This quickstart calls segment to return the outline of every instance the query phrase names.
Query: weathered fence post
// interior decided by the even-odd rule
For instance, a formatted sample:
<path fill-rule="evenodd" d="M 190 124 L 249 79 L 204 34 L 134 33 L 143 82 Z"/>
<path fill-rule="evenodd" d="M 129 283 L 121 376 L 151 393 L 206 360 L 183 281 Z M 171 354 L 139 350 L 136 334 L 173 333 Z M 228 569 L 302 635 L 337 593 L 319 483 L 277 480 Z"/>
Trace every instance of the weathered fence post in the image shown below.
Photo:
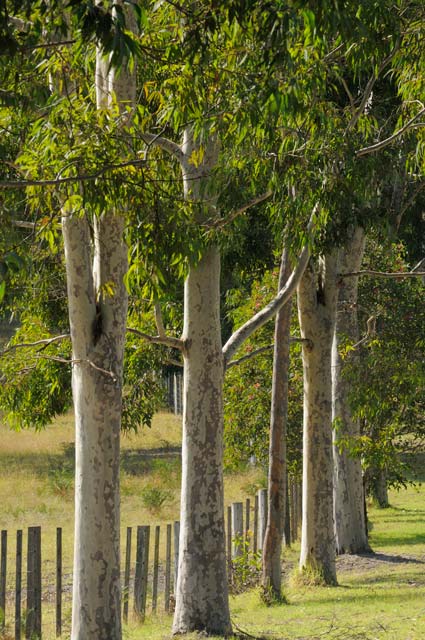
<path fill-rule="evenodd" d="M 258 515 L 259 505 L 258 494 L 255 495 L 254 507 L 254 511 L 253 534 L 253 554 L 257 553 L 258 547 Z"/>
<path fill-rule="evenodd" d="M 123 618 L 126 623 L 128 622 L 129 600 L 130 571 L 131 565 L 131 553 L 132 531 L 132 527 L 127 527 L 126 538 L 125 566 L 124 580 L 123 603 Z"/>
<path fill-rule="evenodd" d="M 180 527 L 180 522 L 175 520 L 174 525 L 174 595 L 176 595 L 177 591 L 178 570 L 179 558 L 179 549 Z"/>
<path fill-rule="evenodd" d="M 157 608 L 158 588 L 159 562 L 159 555 L 160 533 L 160 527 L 158 524 L 155 529 L 154 557 L 153 574 L 152 599 L 152 612 L 156 612 Z"/>
<path fill-rule="evenodd" d="M 302 491 L 303 493 L 302 486 L 302 481 L 298 481 L 296 486 L 297 494 L 297 514 L 298 528 L 301 529 L 302 525 Z"/>
<path fill-rule="evenodd" d="M 231 505 L 231 516 L 232 546 L 232 560 L 243 555 L 243 502 L 238 502 Z"/>
<path fill-rule="evenodd" d="M 295 505 L 295 482 L 293 478 L 291 478 L 290 485 L 290 499 L 291 521 L 291 542 L 295 542 L 297 538 L 297 515 Z"/>
<path fill-rule="evenodd" d="M 144 620 L 146 611 L 147 584 L 148 572 L 149 546 L 150 528 L 149 526 L 137 526 L 137 533 L 136 564 L 135 572 L 134 591 L 134 611 L 136 615 L 140 620 Z"/>
<path fill-rule="evenodd" d="M 287 475 L 286 483 L 285 496 L 285 510 L 284 533 L 284 542 L 286 547 L 291 547 L 291 530 L 292 526 L 290 510 L 289 489 L 289 480 Z"/>
<path fill-rule="evenodd" d="M 228 579 L 229 584 L 232 579 L 232 521 L 231 508 L 230 504 L 227 508 L 227 526 L 226 530 L 227 550 Z"/>
<path fill-rule="evenodd" d="M 245 504 L 245 539 L 247 547 L 249 548 L 250 538 L 250 500 L 251 499 L 247 498 Z"/>
<path fill-rule="evenodd" d="M 258 491 L 259 503 L 259 525 L 258 542 L 258 546 L 259 550 L 263 550 L 263 546 L 267 522 L 267 489 L 262 489 Z"/>
<path fill-rule="evenodd" d="M 18 530 L 16 537 L 16 558 L 15 581 L 15 640 L 21 640 L 21 604 L 22 582 L 22 530 Z"/>
<path fill-rule="evenodd" d="M 166 555 L 165 574 L 164 605 L 164 610 L 168 613 L 170 609 L 170 602 L 171 580 L 171 542 L 172 528 L 171 524 L 167 524 L 166 537 Z"/>
<path fill-rule="evenodd" d="M 41 638 L 41 542 L 41 527 L 28 527 L 28 534 L 27 569 L 27 600 L 26 623 L 26 640 L 32 640 L 35 638 Z"/>
<path fill-rule="evenodd" d="M 56 530 L 56 637 L 61 636 L 62 632 L 62 528 L 58 527 Z"/>
<path fill-rule="evenodd" d="M 7 531 L 2 529 L 1 534 L 1 551 L 0 574 L 0 629 L 4 629 L 5 625 L 6 611 L 6 587 L 7 565 Z"/>

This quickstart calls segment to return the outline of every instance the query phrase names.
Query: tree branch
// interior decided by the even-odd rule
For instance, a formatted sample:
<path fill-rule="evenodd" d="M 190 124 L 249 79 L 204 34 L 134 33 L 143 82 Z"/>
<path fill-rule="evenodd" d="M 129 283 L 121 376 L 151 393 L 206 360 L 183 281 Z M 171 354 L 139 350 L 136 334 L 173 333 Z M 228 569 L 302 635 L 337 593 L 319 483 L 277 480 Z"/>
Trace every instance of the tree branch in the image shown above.
<path fill-rule="evenodd" d="M 261 354 L 271 350 L 274 348 L 274 344 L 270 344 L 259 348 L 245 355 L 238 359 L 233 360 L 228 363 L 226 367 L 226 371 L 231 368 L 235 366 L 239 365 L 248 360 Z M 294 343 L 305 342 L 311 344 L 311 340 L 299 337 L 290 337 L 290 343 Z"/>
<path fill-rule="evenodd" d="M 42 344 L 44 348 L 49 345 L 66 339 L 70 339 L 70 334 L 63 334 L 61 335 L 55 336 L 51 338 L 45 339 L 41 339 L 37 341 L 28 343 L 18 343 L 10 346 L 0 352 L 0 357 L 4 356 L 4 355 L 13 351 L 20 348 L 29 348 L 36 347 Z"/>
<path fill-rule="evenodd" d="M 11 222 L 12 226 L 19 228 L 23 228 L 26 229 L 35 230 L 36 226 L 35 222 L 24 221 L 18 220 L 12 220 Z"/>
<path fill-rule="evenodd" d="M 71 176 L 63 178 L 58 177 L 53 179 L 41 180 L 28 180 L 6 181 L 0 181 L 0 188 L 7 189 L 15 188 L 20 189 L 26 188 L 30 186 L 40 186 L 40 187 L 78 182 L 94 181 L 109 171 L 115 171 L 130 166 L 137 166 L 146 164 L 145 158 L 140 159 L 136 159 L 113 165 L 106 165 L 94 174 L 82 174 L 75 176 Z"/>
<path fill-rule="evenodd" d="M 153 336 L 140 331 L 138 329 L 127 327 L 128 332 L 138 336 L 147 342 L 151 344 L 157 344 L 166 346 L 171 347 L 177 349 L 181 351 L 184 349 L 184 344 L 183 340 L 176 338 L 168 336 Z"/>
<path fill-rule="evenodd" d="M 310 258 L 310 248 L 307 242 L 302 250 L 295 267 L 283 288 L 272 301 L 234 332 L 223 348 L 223 352 L 225 367 L 230 361 L 233 355 L 239 348 L 245 340 L 274 316 L 281 307 L 289 301 L 296 289 L 301 279 Z M 316 205 L 313 210 L 307 229 L 309 236 L 313 229 L 315 216 L 318 206 Z"/>
<path fill-rule="evenodd" d="M 272 190 L 268 190 L 268 191 L 261 195 L 253 199 L 244 205 L 233 212 L 226 218 L 221 218 L 212 222 L 207 222 L 204 226 L 217 229 L 217 228 L 221 228 L 230 223 L 237 217 L 242 214 L 247 210 L 252 207 L 266 200 L 273 194 Z"/>
<path fill-rule="evenodd" d="M 149 146 L 157 146 L 166 151 L 172 155 L 178 160 L 182 167 L 187 168 L 188 166 L 188 160 L 182 149 L 178 144 L 171 140 L 162 136 L 159 134 L 143 133 L 140 138 Z"/>
<path fill-rule="evenodd" d="M 363 112 L 372 93 L 373 88 L 380 75 L 392 59 L 399 48 L 400 42 L 398 41 L 389 55 L 383 61 L 379 67 L 376 74 L 373 74 L 369 80 L 364 91 L 361 102 L 358 108 L 353 115 L 348 126 L 349 130 L 353 128 L 358 121 Z"/>
<path fill-rule="evenodd" d="M 161 307 L 159 302 L 155 302 L 154 309 L 155 320 L 158 333 L 159 337 L 164 338 L 166 337 L 166 333 L 163 321 L 162 312 Z"/>
<path fill-rule="evenodd" d="M 416 122 L 417 119 L 425 113 L 425 106 L 412 118 L 402 127 L 399 130 L 389 137 L 370 146 L 362 148 L 355 153 L 356 157 L 361 157 L 373 153 L 382 149 L 388 146 L 395 140 L 408 130 L 425 126 L 425 122 Z"/>
<path fill-rule="evenodd" d="M 58 356 L 50 356 L 45 354 L 41 354 L 37 353 L 35 356 L 36 359 L 43 359 L 47 360 L 61 363 L 74 365 L 75 364 L 86 364 L 95 370 L 106 375 L 111 378 L 116 383 L 118 379 L 115 373 L 112 371 L 101 368 L 92 361 L 88 359 L 68 359 Z"/>
<path fill-rule="evenodd" d="M 425 276 L 425 271 L 420 271 L 398 272 L 383 272 L 371 270 L 362 270 L 360 271 L 350 272 L 337 274 L 340 278 L 349 277 L 369 276 L 374 277 L 388 278 L 401 279 L 415 277 L 421 277 Z"/>

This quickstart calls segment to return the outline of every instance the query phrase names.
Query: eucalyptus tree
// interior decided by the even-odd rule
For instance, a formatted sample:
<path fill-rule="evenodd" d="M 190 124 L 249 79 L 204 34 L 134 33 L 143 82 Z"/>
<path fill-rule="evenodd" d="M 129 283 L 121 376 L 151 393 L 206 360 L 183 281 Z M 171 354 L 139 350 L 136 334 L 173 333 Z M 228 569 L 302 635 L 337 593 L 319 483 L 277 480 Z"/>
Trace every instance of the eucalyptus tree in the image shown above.
<path fill-rule="evenodd" d="M 74 36 L 79 26 L 71 12 L 58 15 L 48 12 L 48 20 L 41 34 L 38 6 L 27 13 L 24 28 L 44 38 L 37 46 L 39 65 L 51 94 L 46 100 L 18 154 L 17 165 L 31 177 L 22 181 L 22 186 L 47 187 L 51 215 L 55 217 L 54 207 L 60 207 L 67 280 L 69 318 L 72 354 L 70 359 L 76 431 L 75 533 L 72 626 L 72 638 L 121 638 L 120 536 L 119 503 L 119 445 L 121 417 L 123 354 L 127 317 L 127 294 L 124 279 L 127 269 L 127 247 L 123 237 L 125 208 L 121 202 L 110 199 L 111 192 L 103 188 L 98 199 L 93 190 L 87 198 L 87 184 L 96 177 L 87 175 L 93 167 L 93 153 L 97 135 L 125 140 L 135 96 L 135 84 L 128 69 L 128 53 L 125 48 L 120 75 L 99 43 L 95 61 L 94 50 L 83 61 L 79 38 Z M 124 14 L 121 2 L 102 8 L 110 18 L 109 28 L 119 25 Z M 67 35 L 65 42 L 57 41 L 60 33 Z M 114 153 L 116 162 L 121 154 L 117 146 Z M 86 80 L 91 73 L 91 86 Z M 98 176 L 105 171 L 104 163 Z"/>
<path fill-rule="evenodd" d="M 358 553 L 369 549 L 365 516 L 365 503 L 361 457 L 350 454 L 350 450 L 342 445 L 343 441 L 350 437 L 355 439 L 360 437 L 360 421 L 353 416 L 349 399 L 351 390 L 351 385 L 347 375 L 347 366 L 355 366 L 358 359 L 358 350 L 344 356 L 344 345 L 348 340 L 355 344 L 360 340 L 358 322 L 358 277 L 343 278 L 345 272 L 356 272 L 360 270 L 364 252 L 365 236 L 362 227 L 357 227 L 345 244 L 338 252 L 338 272 L 341 278 L 339 287 L 334 335 L 332 349 L 332 413 L 335 439 L 334 446 L 334 512 L 336 545 L 337 553 Z"/>
<path fill-rule="evenodd" d="M 222 399 L 224 370 L 238 348 L 257 328 L 270 319 L 292 294 L 308 259 L 309 249 L 301 233 L 301 254 L 286 284 L 273 301 L 236 331 L 222 347 L 220 319 L 220 228 L 225 227 L 251 204 L 257 204 L 271 195 L 269 188 L 263 196 L 258 194 L 259 180 L 251 180 L 241 192 L 247 204 L 230 200 L 232 210 L 228 217 L 220 211 L 225 201 L 222 195 L 223 187 L 229 180 L 226 170 L 228 158 L 241 170 L 246 164 L 235 152 L 235 141 L 244 142 L 249 130 L 247 118 L 240 124 L 230 118 L 231 113 L 242 118 L 239 100 L 245 91 L 248 74 L 242 76 L 242 86 L 234 82 L 232 70 L 235 65 L 232 51 L 237 52 L 237 46 L 244 36 L 243 29 L 235 22 L 230 26 L 220 20 L 210 28 L 210 13 L 196 4 L 176 21 L 167 5 L 164 19 L 175 25 L 167 30 L 176 49 L 175 39 L 181 38 L 183 49 L 187 42 L 200 37 L 199 47 L 191 45 L 190 60 L 174 58 L 173 79 L 167 83 L 163 92 L 166 97 L 161 117 L 174 128 L 175 138 L 165 137 L 160 130 L 142 135 L 148 145 L 159 147 L 176 158 L 181 168 L 185 201 L 197 228 L 207 230 L 207 237 L 200 235 L 199 256 L 189 260 L 185 286 L 183 338 L 173 344 L 182 350 L 184 363 L 183 466 L 179 568 L 173 632 L 180 633 L 198 629 L 225 634 L 231 630 L 226 584 L 222 462 L 223 454 L 223 414 Z M 248 158 L 261 176 L 273 165 L 273 159 L 252 159 L 252 153 Z M 202 63 L 202 74 L 198 75 L 197 66 Z"/>

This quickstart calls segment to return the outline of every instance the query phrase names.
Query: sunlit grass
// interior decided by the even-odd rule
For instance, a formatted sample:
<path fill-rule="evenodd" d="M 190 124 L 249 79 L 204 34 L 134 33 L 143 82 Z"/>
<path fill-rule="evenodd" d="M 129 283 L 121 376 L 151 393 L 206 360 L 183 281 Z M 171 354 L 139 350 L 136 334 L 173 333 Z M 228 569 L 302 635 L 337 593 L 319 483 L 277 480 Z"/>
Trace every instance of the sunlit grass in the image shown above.
<path fill-rule="evenodd" d="M 376 555 L 369 564 L 367 557 L 358 561 L 337 560 L 339 587 L 285 587 L 288 604 L 266 607 L 255 590 L 231 598 L 231 612 L 234 629 L 258 638 L 294 640 L 308 639 L 351 640 L 422 640 L 425 636 L 425 493 L 421 487 L 390 493 L 391 508 L 383 510 L 369 508 L 372 524 L 371 543 Z M 72 474 L 74 429 L 72 416 L 65 416 L 52 426 L 37 434 L 27 431 L 15 433 L 0 425 L 0 490 L 2 497 L 0 527 L 9 533 L 8 556 L 9 564 L 8 585 L 13 586 L 14 552 L 16 529 L 34 525 L 42 525 L 43 584 L 53 585 L 56 526 L 63 527 L 64 569 L 69 584 L 72 562 L 73 532 L 73 479 Z M 165 412 L 155 417 L 152 428 L 122 437 L 121 489 L 122 547 L 124 551 L 126 527 L 143 524 L 162 525 L 178 520 L 181 465 L 178 449 L 181 441 L 181 419 Z M 126 640 L 158 640 L 170 637 L 172 617 L 164 613 L 161 600 L 156 616 L 149 613 L 143 626 L 131 618 L 123 631 Z M 264 475 L 259 471 L 249 470 L 225 475 L 226 504 L 253 496 L 256 489 L 264 485 Z M 150 485 L 163 488 L 172 494 L 159 510 L 144 508 L 141 497 L 143 488 Z M 52 593 L 43 606 L 43 619 L 46 624 L 45 639 L 54 638 L 54 603 Z M 295 544 L 285 555 L 285 579 L 289 578 L 297 560 L 299 549 Z M 65 594 L 64 610 L 66 638 L 70 622 L 70 591 Z M 160 556 L 165 556 L 165 541 L 162 533 Z M 169 454 L 158 458 L 157 449 Z M 13 605 L 9 600 L 9 617 Z M 200 638 L 195 633 L 187 638 Z"/>

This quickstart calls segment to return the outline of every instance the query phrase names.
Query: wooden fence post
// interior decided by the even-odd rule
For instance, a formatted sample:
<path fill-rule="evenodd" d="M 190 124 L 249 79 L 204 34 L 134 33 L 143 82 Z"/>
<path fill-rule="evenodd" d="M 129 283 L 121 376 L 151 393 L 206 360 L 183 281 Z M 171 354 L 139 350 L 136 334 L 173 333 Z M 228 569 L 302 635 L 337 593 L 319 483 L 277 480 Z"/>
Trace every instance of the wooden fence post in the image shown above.
<path fill-rule="evenodd" d="M 228 575 L 228 579 L 229 585 L 232 581 L 232 523 L 231 506 L 227 506 L 227 527 L 226 531 L 227 545 L 227 555 Z"/>
<path fill-rule="evenodd" d="M 175 520 L 174 525 L 174 595 L 176 598 L 177 590 L 178 573 L 179 557 L 179 550 L 180 528 L 180 522 Z"/>
<path fill-rule="evenodd" d="M 62 632 L 62 528 L 58 527 L 56 530 L 56 637 L 61 636 Z"/>
<path fill-rule="evenodd" d="M 4 629 L 5 625 L 6 611 L 6 588 L 7 566 L 7 530 L 1 530 L 1 551 L 0 574 L 0 629 Z"/>
<path fill-rule="evenodd" d="M 164 607 L 166 612 L 168 613 L 170 609 L 170 602 L 171 580 L 171 542 L 172 528 L 171 524 L 167 524 L 166 537 L 166 557 L 165 572 Z"/>
<path fill-rule="evenodd" d="M 15 640 L 21 640 L 21 604 L 22 582 L 22 530 L 18 530 L 16 536 L 16 559 L 15 582 Z"/>
<path fill-rule="evenodd" d="M 253 553 L 256 554 L 258 549 L 258 515 L 259 505 L 258 494 L 255 495 L 254 507 L 254 511 L 253 534 Z"/>
<path fill-rule="evenodd" d="M 287 474 L 286 478 L 285 497 L 285 509 L 284 532 L 284 539 L 285 545 L 288 549 L 291 545 L 291 527 L 292 527 L 290 511 L 289 488 L 289 479 Z"/>
<path fill-rule="evenodd" d="M 41 537 L 41 527 L 28 527 L 28 534 L 27 571 L 27 600 L 26 623 L 26 640 L 32 640 L 35 638 L 41 638 Z"/>
<path fill-rule="evenodd" d="M 245 539 L 247 547 L 248 548 L 249 548 L 250 540 L 250 500 L 251 499 L 247 498 L 245 504 Z"/>
<path fill-rule="evenodd" d="M 158 588 L 159 561 L 159 555 L 160 533 L 160 527 L 158 524 L 155 529 L 154 557 L 153 574 L 152 599 L 152 613 L 156 612 L 157 608 Z"/>
<path fill-rule="evenodd" d="M 298 518 L 298 526 L 300 530 L 302 526 L 302 481 L 298 481 L 296 486 L 297 494 L 297 506 L 298 514 L 297 512 Z"/>
<path fill-rule="evenodd" d="M 125 567 L 124 581 L 123 604 L 123 618 L 126 624 L 128 622 L 129 600 L 130 571 L 131 565 L 131 553 L 132 531 L 132 527 L 127 527 L 126 538 L 126 544 Z"/>
<path fill-rule="evenodd" d="M 238 502 L 231 505 L 231 516 L 232 538 L 232 560 L 243 555 L 243 502 Z"/>
<path fill-rule="evenodd" d="M 290 488 L 290 502 L 291 524 L 291 542 L 295 542 L 297 538 L 297 517 L 296 500 L 296 496 L 295 483 L 294 479 L 291 479 Z"/>
<path fill-rule="evenodd" d="M 146 609 L 147 586 L 148 570 L 149 548 L 150 526 L 137 526 L 137 533 L 136 564 L 135 572 L 134 593 L 134 611 L 137 617 L 143 621 L 145 617 Z"/>
<path fill-rule="evenodd" d="M 264 540 L 267 523 L 267 489 L 262 489 L 258 491 L 259 501 L 259 526 L 258 541 L 258 545 L 259 551 L 263 549 Z"/>

